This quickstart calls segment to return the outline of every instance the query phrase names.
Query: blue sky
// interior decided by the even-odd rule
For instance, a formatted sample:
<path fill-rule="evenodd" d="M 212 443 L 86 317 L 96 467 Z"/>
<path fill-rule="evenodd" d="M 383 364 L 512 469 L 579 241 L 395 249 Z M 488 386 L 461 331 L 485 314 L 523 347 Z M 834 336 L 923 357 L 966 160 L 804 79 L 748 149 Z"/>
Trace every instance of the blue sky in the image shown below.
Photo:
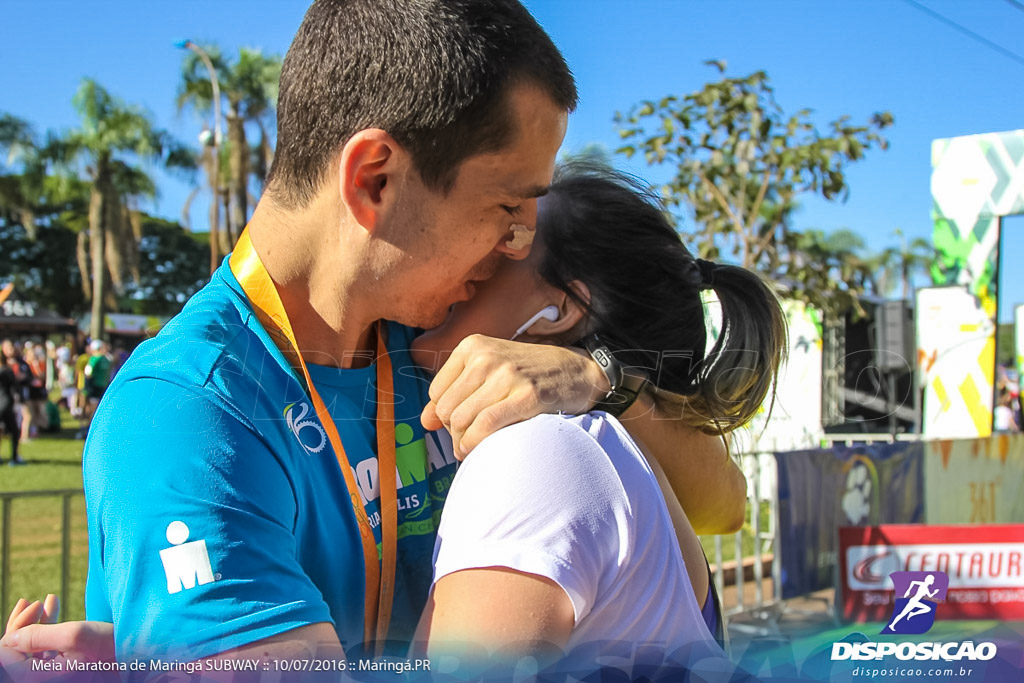
<path fill-rule="evenodd" d="M 1009 0 L 921 0 L 917 2 L 1020 56 L 1018 62 L 968 37 L 902 0 L 528 0 L 527 5 L 563 51 L 577 78 L 582 100 L 570 123 L 564 149 L 573 150 L 592 142 L 617 146 L 613 115 L 642 99 L 690 92 L 716 76 L 703 60 L 725 59 L 733 76 L 766 69 L 784 111 L 810 107 L 820 126 L 845 113 L 862 123 L 875 111 L 888 110 L 895 115 L 888 152 L 875 152 L 849 169 L 850 199 L 844 204 L 807 199 L 796 220 L 797 228 L 852 229 L 862 233 L 872 250 L 896 244 L 892 231 L 898 227 L 909 237 L 931 237 L 930 144 L 935 138 L 1024 128 L 1024 43 L 1024 7 Z M 2 12 L 5 28 L 0 50 L 0 109 L 33 121 L 38 130 L 70 128 L 77 122 L 69 100 L 82 76 L 91 76 L 123 99 L 146 106 L 158 124 L 185 141 L 193 142 L 203 123 L 194 113 L 176 114 L 174 100 L 183 53 L 172 45 L 182 38 L 216 42 L 230 52 L 245 45 L 283 54 L 309 3 L 305 0 L 146 1 L 6 0 Z M 157 173 L 161 193 L 156 205 L 142 208 L 176 219 L 191 188 L 183 181 Z M 1005 256 L 1012 264 L 1024 256 L 1024 219 L 1008 220 Z M 1001 298 L 1008 304 L 1024 301 L 1024 269 L 1003 268 L 1018 277 L 1005 280 Z M 655 181 L 665 176 L 637 162 L 617 161 L 628 170 Z M 207 208 L 199 201 L 192 207 L 193 226 L 204 229 Z"/>

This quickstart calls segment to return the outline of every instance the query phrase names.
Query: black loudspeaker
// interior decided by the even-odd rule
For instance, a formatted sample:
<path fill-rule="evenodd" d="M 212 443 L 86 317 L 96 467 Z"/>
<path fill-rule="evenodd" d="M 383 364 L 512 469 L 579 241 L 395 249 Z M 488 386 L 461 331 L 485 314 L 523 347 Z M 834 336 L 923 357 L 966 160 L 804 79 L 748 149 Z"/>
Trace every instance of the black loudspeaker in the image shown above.
<path fill-rule="evenodd" d="M 901 301 L 885 301 L 878 304 L 875 313 L 875 337 L 874 342 L 876 367 L 884 371 L 904 371 L 914 367 L 914 333 L 906 302 Z"/>

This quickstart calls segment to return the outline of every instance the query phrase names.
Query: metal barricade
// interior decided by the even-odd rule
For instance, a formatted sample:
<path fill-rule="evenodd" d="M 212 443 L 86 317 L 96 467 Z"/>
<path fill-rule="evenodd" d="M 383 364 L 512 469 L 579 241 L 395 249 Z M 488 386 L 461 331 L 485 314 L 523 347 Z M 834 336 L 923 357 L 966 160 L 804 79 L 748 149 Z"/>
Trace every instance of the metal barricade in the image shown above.
<path fill-rule="evenodd" d="M 30 491 L 0 492 L 0 519 L 3 527 L 0 533 L 0 614 L 7 615 L 13 606 L 10 602 L 12 515 L 12 503 L 16 499 L 52 497 L 61 499 L 61 540 L 60 563 L 60 591 L 59 595 L 62 605 L 68 605 L 71 555 L 71 503 L 73 498 L 84 494 L 83 489 L 55 489 Z"/>
<path fill-rule="evenodd" d="M 723 605 L 723 618 L 728 626 L 729 618 L 741 614 L 753 614 L 760 619 L 772 620 L 777 616 L 781 602 L 781 567 L 778 550 L 778 516 L 777 471 L 773 454 L 764 452 L 740 455 L 742 469 L 747 479 L 747 502 L 749 530 L 753 543 L 751 552 L 748 556 L 743 549 L 743 531 L 713 537 L 713 556 L 711 562 L 714 569 L 714 579 L 719 596 L 725 601 L 727 588 L 735 588 L 735 604 Z M 727 542 L 733 544 L 735 569 L 732 573 L 732 582 L 727 584 L 723 550 Z M 753 602 L 748 601 L 746 594 L 746 560 L 752 560 Z M 765 589 L 764 563 L 769 549 L 772 553 L 770 575 L 772 580 L 770 592 Z M 761 513 L 763 504 L 768 506 L 767 528 L 762 524 Z M 748 628 L 734 625 L 731 628 Z"/>
<path fill-rule="evenodd" d="M 709 558 L 714 569 L 714 579 L 719 595 L 725 598 L 727 589 L 735 589 L 735 603 L 723 608 L 723 617 L 728 625 L 729 618 L 747 614 L 753 619 L 744 619 L 742 624 L 733 624 L 731 628 L 757 635 L 766 635 L 774 630 L 783 610 L 781 550 L 779 544 L 779 512 L 777 463 L 774 452 L 760 452 L 740 455 L 741 467 L 748 480 L 748 517 L 753 544 L 751 556 L 743 557 L 743 532 L 713 537 L 713 557 Z M 822 435 L 817 446 L 826 448 L 839 444 L 849 446 L 857 444 L 890 443 L 898 441 L 915 441 L 921 438 L 918 434 L 885 434 L 846 433 Z M 727 584 L 722 551 L 730 542 L 735 548 L 733 580 Z M 745 560 L 752 560 L 753 601 L 748 601 L 745 592 Z M 766 592 L 764 574 L 765 554 L 770 548 L 772 552 L 771 567 L 771 590 Z M 762 528 L 761 508 L 766 503 L 768 510 L 767 529 Z"/>
<path fill-rule="evenodd" d="M 823 447 L 829 447 L 836 444 L 851 446 L 856 444 L 893 443 L 899 441 L 914 441 L 923 440 L 922 435 L 914 433 L 899 433 L 894 435 L 889 433 L 834 433 L 822 435 L 820 442 Z"/>

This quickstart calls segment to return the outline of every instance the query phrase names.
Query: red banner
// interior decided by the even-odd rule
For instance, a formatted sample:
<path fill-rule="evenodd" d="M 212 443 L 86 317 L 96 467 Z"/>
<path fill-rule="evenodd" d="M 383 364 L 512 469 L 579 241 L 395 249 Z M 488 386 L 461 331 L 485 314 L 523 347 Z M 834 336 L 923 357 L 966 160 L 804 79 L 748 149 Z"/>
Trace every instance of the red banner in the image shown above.
<path fill-rule="evenodd" d="M 893 584 L 888 575 L 895 571 L 939 571 L 947 573 L 949 584 L 946 599 L 936 610 L 936 619 L 988 619 L 1019 620 L 1024 618 L 1024 524 L 935 526 L 929 525 L 885 525 L 865 527 L 843 527 L 839 529 L 840 553 L 840 578 L 844 618 L 853 621 L 882 621 L 890 616 L 894 599 Z"/>

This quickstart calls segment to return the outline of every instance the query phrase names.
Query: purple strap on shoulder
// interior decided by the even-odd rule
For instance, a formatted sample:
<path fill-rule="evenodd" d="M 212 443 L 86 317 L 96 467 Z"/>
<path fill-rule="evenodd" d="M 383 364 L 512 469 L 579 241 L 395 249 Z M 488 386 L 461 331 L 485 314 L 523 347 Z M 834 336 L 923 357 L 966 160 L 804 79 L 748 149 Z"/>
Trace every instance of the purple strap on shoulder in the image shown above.
<path fill-rule="evenodd" d="M 701 611 L 702 616 L 712 635 L 716 634 L 717 626 L 717 619 L 712 585 L 709 583 L 707 596 Z"/>

